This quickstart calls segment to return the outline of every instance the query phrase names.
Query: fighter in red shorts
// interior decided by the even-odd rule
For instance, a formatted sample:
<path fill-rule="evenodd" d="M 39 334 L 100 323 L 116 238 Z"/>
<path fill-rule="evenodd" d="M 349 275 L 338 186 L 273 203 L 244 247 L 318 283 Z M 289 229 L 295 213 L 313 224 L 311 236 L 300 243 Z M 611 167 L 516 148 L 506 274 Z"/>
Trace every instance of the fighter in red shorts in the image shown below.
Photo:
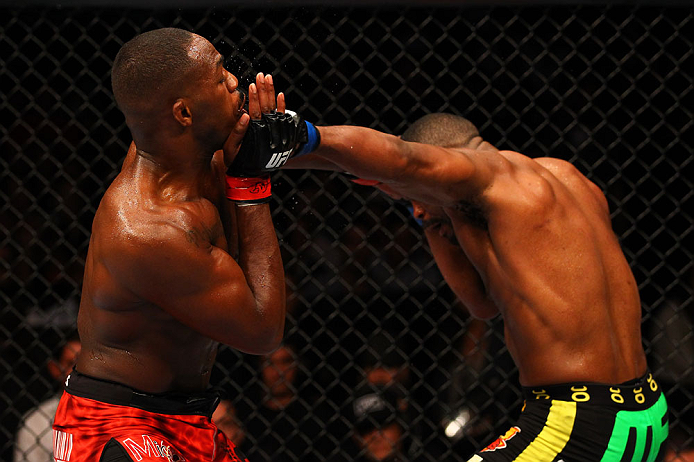
<path fill-rule="evenodd" d="M 219 397 L 214 392 L 146 394 L 116 383 L 92 378 L 73 371 L 66 383 L 65 393 L 59 406 L 54 427 L 54 457 L 56 461 L 160 461 L 245 461 L 245 457 L 236 451 L 235 445 L 211 421 L 211 414 L 219 402 Z"/>
<path fill-rule="evenodd" d="M 296 145 L 297 135 L 283 126 L 283 142 L 269 143 L 265 129 L 286 122 L 283 94 L 275 96 L 272 77 L 259 74 L 249 89 L 248 114 L 243 110 L 245 99 L 236 78 L 223 67 L 223 58 L 209 41 L 187 31 L 169 28 L 147 32 L 126 43 L 117 54 L 112 71 L 113 92 L 134 139 L 121 171 L 106 192 L 95 215 L 86 263 L 78 326 L 83 348 L 75 370 L 68 378 L 54 424 L 54 458 L 59 462 L 142 460 L 234 461 L 243 459 L 209 419 L 219 399 L 206 391 L 219 342 L 248 353 L 264 354 L 276 349 L 282 337 L 285 317 L 284 274 L 279 248 L 269 209 L 270 192 L 269 171 L 280 166 Z M 247 130 L 255 144 L 243 140 Z"/>

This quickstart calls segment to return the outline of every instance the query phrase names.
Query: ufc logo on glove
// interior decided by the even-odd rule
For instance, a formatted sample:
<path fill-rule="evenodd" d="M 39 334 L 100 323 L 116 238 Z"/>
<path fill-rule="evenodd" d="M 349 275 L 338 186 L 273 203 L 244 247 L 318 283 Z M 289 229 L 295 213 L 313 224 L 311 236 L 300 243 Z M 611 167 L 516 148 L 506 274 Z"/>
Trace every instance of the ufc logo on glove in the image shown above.
<path fill-rule="evenodd" d="M 283 166 L 289 158 L 293 150 L 288 150 L 283 152 L 277 153 L 273 153 L 272 157 L 265 167 L 267 169 L 279 168 Z"/>

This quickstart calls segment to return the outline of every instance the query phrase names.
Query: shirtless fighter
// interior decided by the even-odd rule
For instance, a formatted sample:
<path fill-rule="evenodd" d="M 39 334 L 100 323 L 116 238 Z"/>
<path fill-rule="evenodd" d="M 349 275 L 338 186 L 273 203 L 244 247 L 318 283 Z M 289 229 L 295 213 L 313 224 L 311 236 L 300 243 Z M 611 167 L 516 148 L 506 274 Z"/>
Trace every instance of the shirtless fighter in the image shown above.
<path fill-rule="evenodd" d="M 239 150 L 246 131 L 259 119 L 284 113 L 284 96 L 275 96 L 272 77 L 259 74 L 249 89 L 248 115 L 243 109 L 245 98 L 235 77 L 224 68 L 222 58 L 211 43 L 199 36 L 180 29 L 160 29 L 137 36 L 122 47 L 113 63 L 112 80 L 114 95 L 134 139 L 122 169 L 104 195 L 95 216 L 86 264 L 78 324 L 83 350 L 75 369 L 66 381 L 54 424 L 54 457 L 56 461 L 122 461 L 139 460 L 239 461 L 234 446 L 209 419 L 220 398 L 206 390 L 219 342 L 251 354 L 268 354 L 280 344 L 285 320 L 285 288 L 282 261 L 269 209 L 270 189 L 268 176 L 251 177 L 247 168 L 234 168 L 242 155 Z"/>
<path fill-rule="evenodd" d="M 641 306 L 636 283 L 611 227 L 607 201 L 601 191 L 568 162 L 550 158 L 531 159 L 516 152 L 498 150 L 480 137 L 476 128 L 467 119 L 447 114 L 433 114 L 416 121 L 400 138 L 360 127 L 320 127 L 321 145 L 313 154 L 290 161 L 291 168 L 317 168 L 348 172 L 375 183 L 388 194 L 412 200 L 415 217 L 421 220 L 435 260 L 448 284 L 475 317 L 486 318 L 502 314 L 507 345 L 518 367 L 526 401 L 517 424 L 489 446 L 471 457 L 470 461 L 586 462 L 599 461 L 658 461 L 668 433 L 667 404 L 659 386 L 648 371 L 640 333 Z"/>

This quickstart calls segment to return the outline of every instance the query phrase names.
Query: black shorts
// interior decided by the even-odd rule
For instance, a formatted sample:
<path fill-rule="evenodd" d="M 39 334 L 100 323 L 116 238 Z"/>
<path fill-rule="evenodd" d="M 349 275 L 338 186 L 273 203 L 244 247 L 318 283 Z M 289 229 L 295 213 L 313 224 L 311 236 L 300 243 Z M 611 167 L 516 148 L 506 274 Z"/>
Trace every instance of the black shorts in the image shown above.
<path fill-rule="evenodd" d="M 662 459 L 668 432 L 667 406 L 665 397 L 651 374 L 647 373 L 644 377 L 617 385 L 583 383 L 524 388 L 525 403 L 517 424 L 487 447 L 470 458 L 468 462 L 610 462 L 633 461 L 655 462 Z"/>

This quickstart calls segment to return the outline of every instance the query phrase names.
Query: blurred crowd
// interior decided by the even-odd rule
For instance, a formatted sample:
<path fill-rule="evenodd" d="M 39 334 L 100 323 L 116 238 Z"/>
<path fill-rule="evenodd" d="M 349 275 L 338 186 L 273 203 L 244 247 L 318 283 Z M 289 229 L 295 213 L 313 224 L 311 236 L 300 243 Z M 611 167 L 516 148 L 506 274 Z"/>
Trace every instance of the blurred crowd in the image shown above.
<path fill-rule="evenodd" d="M 248 356 L 222 346 L 214 380 L 222 399 L 211 419 L 251 461 L 413 461 L 462 459 L 500 435 L 520 411 L 521 403 L 513 362 L 503 346 L 502 327 L 497 321 L 484 322 L 468 318 L 460 305 L 450 314 L 460 322 L 458 335 L 451 333 L 451 344 L 419 338 L 409 329 L 391 329 L 398 323 L 374 322 L 374 330 L 355 339 L 334 337 L 332 346 L 316 349 L 313 334 L 320 340 L 322 331 L 312 316 L 304 327 L 298 320 L 306 310 L 291 290 L 286 338 L 277 350 L 265 356 Z M 667 462 L 694 461 L 692 394 L 694 390 L 694 320 L 685 307 L 691 305 L 691 286 L 681 286 L 660 306 L 644 329 L 644 337 L 661 385 L 666 389 L 671 411 L 671 439 Z M 66 330 L 52 340 L 56 347 L 37 363 L 40 380 L 30 379 L 15 393 L 17 410 L 30 401 L 37 405 L 22 412 L 13 437 L 13 461 L 18 462 L 52 461 L 52 420 L 63 381 L 75 363 L 81 345 L 75 331 Z M 371 312 L 380 312 L 376 304 Z M 2 394 L 11 393 L 6 386 Z M 329 322 L 330 315 L 320 322 Z"/>

